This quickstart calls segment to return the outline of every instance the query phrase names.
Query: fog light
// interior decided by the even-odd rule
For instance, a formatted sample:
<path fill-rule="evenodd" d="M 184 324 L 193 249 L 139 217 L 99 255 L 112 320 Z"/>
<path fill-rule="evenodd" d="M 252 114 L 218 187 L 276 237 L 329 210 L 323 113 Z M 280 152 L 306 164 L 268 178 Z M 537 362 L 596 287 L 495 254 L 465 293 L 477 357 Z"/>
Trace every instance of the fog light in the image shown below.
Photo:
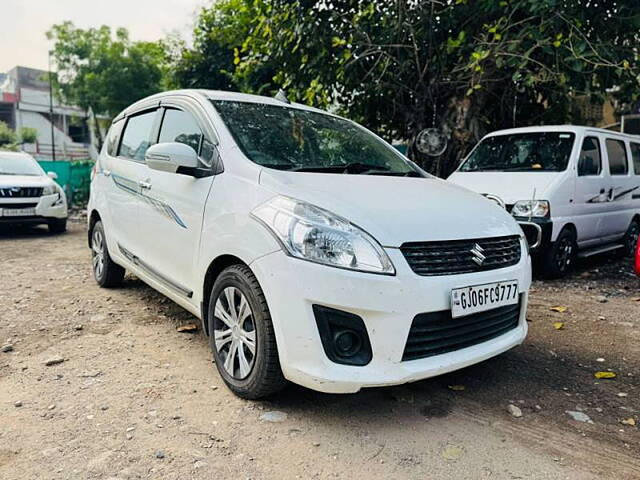
<path fill-rule="evenodd" d="M 323 306 L 313 305 L 313 310 L 324 351 L 328 358 L 335 363 L 359 366 L 367 365 L 372 360 L 372 351 L 366 327 L 362 318 L 351 313 Z"/>

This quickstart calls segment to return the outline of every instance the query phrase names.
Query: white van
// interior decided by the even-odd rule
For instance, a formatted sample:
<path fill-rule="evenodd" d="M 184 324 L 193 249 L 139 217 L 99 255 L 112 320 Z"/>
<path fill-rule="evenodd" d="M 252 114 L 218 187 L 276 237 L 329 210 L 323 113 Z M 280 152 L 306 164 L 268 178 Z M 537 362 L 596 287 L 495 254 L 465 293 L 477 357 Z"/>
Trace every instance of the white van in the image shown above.
<path fill-rule="evenodd" d="M 583 257 L 619 249 L 629 256 L 633 252 L 640 230 L 640 137 L 590 127 L 570 126 L 543 126 L 496 131 L 484 137 L 449 178 L 451 182 L 482 194 L 508 210 L 520 224 L 528 239 L 531 250 L 549 277 L 560 277 L 567 273 L 576 256 Z"/>
<path fill-rule="evenodd" d="M 220 375 L 232 391 L 245 398 L 259 398 L 279 390 L 287 380 L 324 392 L 355 392 L 364 387 L 400 384 L 442 374 L 492 357 L 521 343 L 527 334 L 526 312 L 531 266 L 524 235 L 512 217 L 479 195 L 426 174 L 383 140 L 351 121 L 308 107 L 260 96 L 200 90 L 161 93 L 135 103 L 115 118 L 96 166 L 88 208 L 89 236 L 95 280 L 103 287 L 119 286 L 126 269 L 201 319 Z"/>

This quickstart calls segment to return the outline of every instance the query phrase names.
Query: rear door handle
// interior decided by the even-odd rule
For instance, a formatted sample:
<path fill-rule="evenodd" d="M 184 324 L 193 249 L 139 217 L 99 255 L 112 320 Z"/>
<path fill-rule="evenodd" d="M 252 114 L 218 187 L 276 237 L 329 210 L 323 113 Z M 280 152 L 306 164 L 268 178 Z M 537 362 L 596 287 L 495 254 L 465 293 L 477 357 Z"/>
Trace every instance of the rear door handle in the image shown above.
<path fill-rule="evenodd" d="M 152 186 L 150 182 L 146 181 L 139 181 L 138 183 L 141 189 L 150 190 Z"/>

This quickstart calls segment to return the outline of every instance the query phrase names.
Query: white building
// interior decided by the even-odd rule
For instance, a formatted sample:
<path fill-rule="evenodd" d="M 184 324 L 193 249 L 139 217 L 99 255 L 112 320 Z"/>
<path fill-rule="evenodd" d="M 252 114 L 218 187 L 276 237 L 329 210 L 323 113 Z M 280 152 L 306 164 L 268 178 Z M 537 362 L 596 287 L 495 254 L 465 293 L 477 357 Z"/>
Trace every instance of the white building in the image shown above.
<path fill-rule="evenodd" d="M 52 160 L 55 152 L 55 160 L 67 160 L 96 158 L 95 140 L 91 128 L 90 113 L 76 107 L 62 104 L 54 94 L 51 109 L 50 100 L 49 75 L 47 71 L 17 66 L 5 74 L 0 74 L 0 120 L 17 130 L 24 127 L 34 128 L 38 131 L 37 143 L 24 145 L 24 149 L 40 160 Z"/>

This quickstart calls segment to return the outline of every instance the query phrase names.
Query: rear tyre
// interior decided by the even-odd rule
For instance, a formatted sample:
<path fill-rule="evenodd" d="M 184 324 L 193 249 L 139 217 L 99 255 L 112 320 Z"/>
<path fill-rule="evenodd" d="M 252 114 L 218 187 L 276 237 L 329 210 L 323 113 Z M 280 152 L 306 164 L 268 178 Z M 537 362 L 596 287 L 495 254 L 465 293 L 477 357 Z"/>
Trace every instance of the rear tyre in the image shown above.
<path fill-rule="evenodd" d="M 110 288 L 120 286 L 125 274 L 125 269 L 113 261 L 110 256 L 108 250 L 103 226 L 101 221 L 97 221 L 94 225 L 91 234 L 91 246 L 92 262 L 94 277 L 97 283 L 104 288 Z"/>
<path fill-rule="evenodd" d="M 624 246 L 624 255 L 627 257 L 633 256 L 635 254 L 636 248 L 640 234 L 640 222 L 634 218 L 631 222 L 626 232 L 623 240 Z"/>
<path fill-rule="evenodd" d="M 55 219 L 51 219 L 47 221 L 49 232 L 52 234 L 60 234 L 65 232 L 67 228 L 67 218 L 59 219 Z"/>
<path fill-rule="evenodd" d="M 266 397 L 283 389 L 287 383 L 281 371 L 276 341 L 270 314 L 264 294 L 257 280 L 249 268 L 244 265 L 234 265 L 225 269 L 216 280 L 211 291 L 207 315 L 211 347 L 218 372 L 230 390 L 239 397 L 247 399 L 258 399 Z"/>
<path fill-rule="evenodd" d="M 560 233 L 557 239 L 553 244 L 550 250 L 547 254 L 543 254 L 542 261 L 543 272 L 545 277 L 551 279 L 564 277 L 569 273 L 575 262 L 577 250 L 575 235 L 572 230 L 565 228 Z"/>

